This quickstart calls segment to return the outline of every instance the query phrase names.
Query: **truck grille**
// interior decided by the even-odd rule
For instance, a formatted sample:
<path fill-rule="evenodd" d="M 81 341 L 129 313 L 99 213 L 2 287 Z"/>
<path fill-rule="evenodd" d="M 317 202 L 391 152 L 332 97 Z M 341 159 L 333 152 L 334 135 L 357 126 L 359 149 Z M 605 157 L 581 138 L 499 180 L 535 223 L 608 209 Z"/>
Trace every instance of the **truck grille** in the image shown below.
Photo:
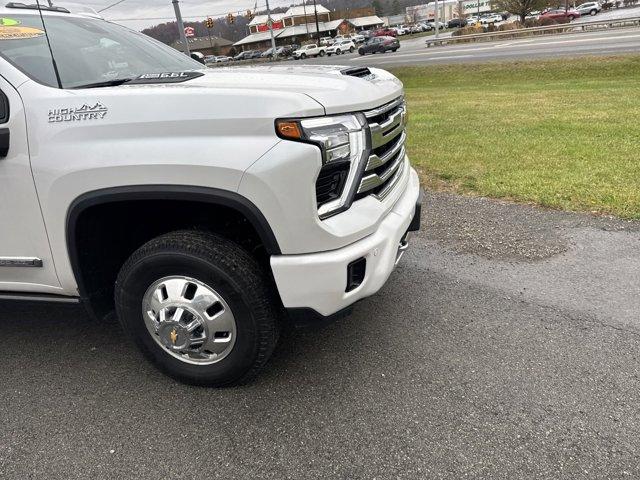
<path fill-rule="evenodd" d="M 369 124 L 372 150 L 358 188 L 356 198 L 359 199 L 369 195 L 373 195 L 380 199 L 384 199 L 393 189 L 402 176 L 405 167 L 406 117 L 406 105 L 403 98 L 399 98 L 394 101 L 379 108 L 366 112 L 365 115 Z"/>

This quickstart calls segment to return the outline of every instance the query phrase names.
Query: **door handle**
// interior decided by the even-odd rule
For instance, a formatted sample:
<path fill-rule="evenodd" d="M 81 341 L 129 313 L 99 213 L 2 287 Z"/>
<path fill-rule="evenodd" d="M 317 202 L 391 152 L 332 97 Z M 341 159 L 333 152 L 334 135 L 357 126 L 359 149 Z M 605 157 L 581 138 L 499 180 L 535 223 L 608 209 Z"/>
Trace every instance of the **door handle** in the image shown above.
<path fill-rule="evenodd" d="M 8 155 L 10 144 L 10 132 L 8 128 L 2 128 L 0 131 L 0 158 L 4 158 Z"/>

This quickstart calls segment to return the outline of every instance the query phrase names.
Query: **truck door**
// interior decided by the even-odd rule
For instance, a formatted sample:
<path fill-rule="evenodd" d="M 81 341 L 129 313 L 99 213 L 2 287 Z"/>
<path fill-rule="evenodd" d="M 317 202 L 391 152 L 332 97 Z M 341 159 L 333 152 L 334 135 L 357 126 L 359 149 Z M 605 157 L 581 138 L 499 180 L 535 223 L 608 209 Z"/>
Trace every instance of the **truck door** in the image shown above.
<path fill-rule="evenodd" d="M 26 292 L 55 293 L 59 286 L 31 170 L 24 107 L 18 92 L 0 75 L 0 293 L 13 292 Z"/>

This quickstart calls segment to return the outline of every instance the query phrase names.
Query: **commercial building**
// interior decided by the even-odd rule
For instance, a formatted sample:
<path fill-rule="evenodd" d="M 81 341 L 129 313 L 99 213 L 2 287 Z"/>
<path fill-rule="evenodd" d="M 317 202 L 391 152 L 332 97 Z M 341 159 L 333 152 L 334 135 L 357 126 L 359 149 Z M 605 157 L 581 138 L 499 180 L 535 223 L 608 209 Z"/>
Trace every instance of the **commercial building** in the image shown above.
<path fill-rule="evenodd" d="M 333 12 L 319 4 L 316 9 L 311 5 L 291 7 L 283 14 L 277 14 L 271 15 L 273 32 L 277 45 L 300 44 L 317 36 L 333 36 L 367 29 L 378 28 L 384 25 L 384 21 L 375 14 L 375 10 L 371 8 L 355 9 Z M 244 50 L 257 49 L 265 49 L 271 46 L 271 34 L 269 30 L 268 19 L 266 15 L 255 16 L 249 25 L 249 35 L 233 45 Z"/>
<path fill-rule="evenodd" d="M 439 21 L 446 21 L 458 17 L 461 8 L 466 16 L 486 13 L 492 11 L 490 0 L 469 0 L 465 1 L 457 0 L 443 0 L 438 2 Z M 421 21 L 430 21 L 435 19 L 435 1 L 429 3 L 406 8 L 406 21 L 410 23 Z"/>
<path fill-rule="evenodd" d="M 208 36 L 204 37 L 195 37 L 187 39 L 190 51 L 194 52 L 195 51 L 199 52 L 206 56 L 209 55 L 227 55 L 233 46 L 232 42 L 224 38 L 213 36 Z M 170 45 L 174 48 L 181 51 L 184 51 L 183 42 L 179 40 Z"/>

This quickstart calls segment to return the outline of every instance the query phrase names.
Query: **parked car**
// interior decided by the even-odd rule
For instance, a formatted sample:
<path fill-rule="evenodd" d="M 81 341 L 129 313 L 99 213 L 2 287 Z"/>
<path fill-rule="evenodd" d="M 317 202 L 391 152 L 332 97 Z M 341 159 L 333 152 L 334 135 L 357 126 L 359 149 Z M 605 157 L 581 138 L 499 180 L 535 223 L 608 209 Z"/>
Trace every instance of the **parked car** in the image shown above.
<path fill-rule="evenodd" d="M 261 53 L 261 57 L 264 58 L 272 57 L 273 55 L 273 48 L 270 48 Z M 277 52 L 277 47 L 276 50 Z"/>
<path fill-rule="evenodd" d="M 580 17 L 581 15 L 577 10 L 571 9 L 566 10 L 564 9 L 551 9 L 544 12 L 540 15 L 540 18 L 547 18 L 560 21 L 565 20 L 572 21 L 575 19 Z"/>
<path fill-rule="evenodd" d="M 478 23 L 479 21 L 479 17 L 475 15 L 472 15 L 467 18 L 467 24 L 470 25 L 474 25 Z"/>
<path fill-rule="evenodd" d="M 366 41 L 367 37 L 366 37 L 360 33 L 355 33 L 351 35 L 351 37 L 352 41 L 357 44 L 362 43 L 363 43 Z"/>
<path fill-rule="evenodd" d="M 327 56 L 331 56 L 333 54 L 339 55 L 345 53 L 353 53 L 356 49 L 355 43 L 351 40 L 342 40 L 335 43 L 331 46 L 327 48 L 326 52 Z"/>
<path fill-rule="evenodd" d="M 255 53 L 255 51 L 251 50 L 248 50 L 241 52 L 234 57 L 233 58 L 234 61 L 240 61 L 250 59 Z"/>
<path fill-rule="evenodd" d="M 433 30 L 433 27 L 426 22 L 420 22 L 418 25 L 421 27 L 423 32 L 427 32 Z"/>
<path fill-rule="evenodd" d="M 397 36 L 403 36 L 408 34 L 409 32 L 409 30 L 403 25 L 395 27 L 392 28 L 396 31 Z"/>
<path fill-rule="evenodd" d="M 305 59 L 309 57 L 319 57 L 317 56 L 323 57 L 326 52 L 326 47 L 320 47 L 316 44 L 310 44 L 308 45 L 304 45 L 297 50 L 293 52 L 293 57 L 296 59 Z"/>
<path fill-rule="evenodd" d="M 412 34 L 416 34 L 423 33 L 423 29 L 421 25 L 417 24 L 409 27 L 409 32 Z"/>
<path fill-rule="evenodd" d="M 385 53 L 388 51 L 396 52 L 400 47 L 400 43 L 397 38 L 388 36 L 382 37 L 375 37 L 371 39 L 363 45 L 359 47 L 358 53 L 361 55 L 365 55 L 369 53 L 373 54 L 378 53 Z"/>
<path fill-rule="evenodd" d="M 438 27 L 441 31 L 442 30 L 447 28 L 447 24 L 439 21 L 438 23 Z M 426 23 L 431 26 L 432 29 L 436 29 L 436 25 L 435 21 L 430 21 Z"/>
<path fill-rule="evenodd" d="M 575 8 L 576 11 L 582 15 L 589 15 L 594 16 L 602 10 L 600 3 L 596 2 L 588 2 L 582 4 Z"/>
<path fill-rule="evenodd" d="M 467 26 L 467 20 L 465 19 L 459 18 L 455 18 L 448 21 L 447 26 L 449 28 L 459 28 Z"/>
<path fill-rule="evenodd" d="M 502 22 L 503 20 L 502 16 L 498 14 L 487 14 L 489 15 L 485 15 L 480 18 L 480 23 L 486 25 Z"/>
<path fill-rule="evenodd" d="M 232 61 L 232 57 L 226 56 L 216 56 L 215 59 L 215 63 L 227 63 L 231 61 Z"/>
<path fill-rule="evenodd" d="M 283 47 L 279 47 L 276 51 L 277 55 L 282 58 L 286 58 L 291 56 L 293 52 L 293 50 L 291 46 L 281 46 Z"/>
<path fill-rule="evenodd" d="M 390 28 L 382 28 L 375 31 L 374 34 L 375 37 L 387 36 L 392 37 L 396 37 L 398 32 L 394 29 Z"/>
<path fill-rule="evenodd" d="M 332 37 L 328 36 L 329 37 L 321 37 L 319 42 L 321 46 L 329 46 L 333 44 L 334 43 L 334 39 Z"/>

